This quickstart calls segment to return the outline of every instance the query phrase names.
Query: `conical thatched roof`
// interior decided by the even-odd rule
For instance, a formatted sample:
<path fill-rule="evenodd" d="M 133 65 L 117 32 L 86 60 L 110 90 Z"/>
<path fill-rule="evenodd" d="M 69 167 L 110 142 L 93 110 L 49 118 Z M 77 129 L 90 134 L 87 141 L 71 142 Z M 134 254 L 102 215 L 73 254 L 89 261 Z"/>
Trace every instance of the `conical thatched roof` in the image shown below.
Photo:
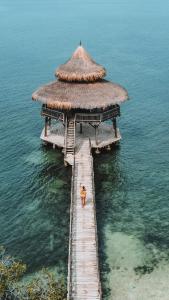
<path fill-rule="evenodd" d="M 93 82 L 103 78 L 106 74 L 106 72 L 105 68 L 95 62 L 81 45 L 80 45 L 73 54 L 70 60 L 69 60 L 64 64 L 62 65 L 57 69 L 55 75 L 59 78 L 57 79 L 70 82 L 74 81 L 83 82 Z"/>
<path fill-rule="evenodd" d="M 60 80 L 51 83 L 43 86 L 33 93 L 32 99 L 39 101 L 48 105 L 48 107 L 64 110 L 77 109 L 85 109 L 89 110 L 100 109 L 105 109 L 113 105 L 121 103 L 128 99 L 128 94 L 126 90 L 121 86 L 115 83 L 112 83 L 101 78 L 105 75 L 105 69 L 101 66 L 95 63 L 90 57 L 81 45 L 80 45 L 74 53 L 72 57 L 65 65 L 61 65 L 58 69 L 56 74 Z"/>
<path fill-rule="evenodd" d="M 123 87 L 119 85 L 105 80 L 100 81 L 91 83 L 81 83 L 57 81 L 49 84 L 42 87 L 33 94 L 32 97 L 33 100 L 37 100 L 48 105 L 48 107 L 64 110 L 77 109 L 86 109 L 90 110 L 97 109 L 105 109 L 110 106 L 124 102 L 128 97 L 127 91 Z"/>

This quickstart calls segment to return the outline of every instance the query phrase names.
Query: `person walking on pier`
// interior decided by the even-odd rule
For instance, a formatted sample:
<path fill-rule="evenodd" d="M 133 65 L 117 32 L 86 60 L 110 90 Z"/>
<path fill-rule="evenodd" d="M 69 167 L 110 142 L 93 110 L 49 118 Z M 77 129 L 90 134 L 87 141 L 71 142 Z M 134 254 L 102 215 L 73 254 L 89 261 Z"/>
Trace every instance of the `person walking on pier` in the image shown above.
<path fill-rule="evenodd" d="M 80 184 L 80 193 L 82 205 L 82 207 L 84 207 L 86 203 L 86 194 L 87 194 L 85 186 L 81 186 Z"/>

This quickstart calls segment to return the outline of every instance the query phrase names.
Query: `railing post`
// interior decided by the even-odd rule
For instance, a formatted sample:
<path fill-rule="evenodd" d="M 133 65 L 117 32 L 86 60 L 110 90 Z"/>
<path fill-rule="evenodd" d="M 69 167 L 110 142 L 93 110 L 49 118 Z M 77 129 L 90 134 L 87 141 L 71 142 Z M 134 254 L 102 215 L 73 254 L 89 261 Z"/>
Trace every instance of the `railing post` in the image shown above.
<path fill-rule="evenodd" d="M 80 123 L 80 134 L 82 134 L 82 123 Z"/>

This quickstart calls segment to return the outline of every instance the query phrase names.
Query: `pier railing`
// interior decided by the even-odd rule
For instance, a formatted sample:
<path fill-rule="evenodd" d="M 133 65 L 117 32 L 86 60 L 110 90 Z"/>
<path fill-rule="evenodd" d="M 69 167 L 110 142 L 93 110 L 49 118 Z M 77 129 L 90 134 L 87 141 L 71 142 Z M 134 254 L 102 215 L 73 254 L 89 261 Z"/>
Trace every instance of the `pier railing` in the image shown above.
<path fill-rule="evenodd" d="M 76 122 L 101 122 L 101 115 L 99 114 L 89 114 L 89 115 L 85 113 L 76 113 L 75 120 L 76 118 Z"/>
<path fill-rule="evenodd" d="M 99 285 L 99 290 L 100 300 L 102 299 L 102 291 L 100 275 L 99 258 L 98 249 L 99 251 L 98 242 L 97 225 L 96 210 L 95 193 L 95 189 L 94 176 L 94 172 L 92 167 L 92 189 L 94 210 L 95 226 L 95 238 L 97 258 L 97 264 L 98 268 L 97 270 L 97 274 Z M 92 157 L 92 152 L 91 141 L 89 137 L 89 139 L 90 153 Z M 92 158 L 92 165 L 93 163 L 93 156 Z"/>
<path fill-rule="evenodd" d="M 53 118 L 59 120 L 64 121 L 64 114 L 56 110 L 48 108 L 44 105 L 42 105 L 41 115 L 44 116 Z"/>
<path fill-rule="evenodd" d="M 111 109 L 104 112 L 91 114 L 81 113 L 76 113 L 75 118 L 77 123 L 78 122 L 84 122 L 99 123 L 107 120 L 112 119 L 115 117 L 120 116 L 120 109 L 119 105 L 117 105 Z"/>
<path fill-rule="evenodd" d="M 76 126 L 75 117 L 73 121 L 74 123 L 74 154 L 75 154 L 76 140 Z"/>
<path fill-rule="evenodd" d="M 72 288 L 72 254 L 72 233 L 73 215 L 73 210 L 74 192 L 74 184 L 75 166 L 75 155 L 74 157 L 72 169 L 71 187 L 71 195 L 70 212 L 70 218 L 69 235 L 69 245 L 68 262 L 68 267 L 67 284 L 67 300 L 71 300 Z"/>
<path fill-rule="evenodd" d="M 65 122 L 65 129 L 64 142 L 64 156 L 66 156 L 67 144 L 67 115 L 64 120 Z"/>
<path fill-rule="evenodd" d="M 111 119 L 115 117 L 120 116 L 120 108 L 121 107 L 117 106 L 112 109 L 102 113 L 102 121 L 105 121 Z"/>
<path fill-rule="evenodd" d="M 75 116 L 75 122 L 100 122 L 105 121 L 109 119 L 111 119 L 115 117 L 120 116 L 120 109 L 119 105 L 117 105 L 111 109 L 101 113 L 93 113 L 88 114 L 84 113 L 76 113 Z M 64 122 L 64 114 L 54 109 L 47 108 L 45 104 L 42 105 L 41 115 L 44 116 L 53 118 L 61 121 Z"/>

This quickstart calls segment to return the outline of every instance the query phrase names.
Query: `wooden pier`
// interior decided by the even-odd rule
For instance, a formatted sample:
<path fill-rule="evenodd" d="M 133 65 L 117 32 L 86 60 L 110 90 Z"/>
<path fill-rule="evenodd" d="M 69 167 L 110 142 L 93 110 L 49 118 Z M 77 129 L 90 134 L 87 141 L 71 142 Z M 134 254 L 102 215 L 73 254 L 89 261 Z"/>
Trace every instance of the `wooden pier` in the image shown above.
<path fill-rule="evenodd" d="M 67 299 L 76 300 L 94 300 L 101 299 L 101 289 L 99 269 L 98 251 L 97 232 L 96 214 L 95 207 L 95 193 L 94 184 L 93 163 L 93 159 L 91 153 L 90 139 L 86 138 L 74 154 L 74 162 L 72 168 L 72 183 L 71 198 L 70 221 L 69 251 L 68 276 L 68 295 Z M 87 190 L 86 206 L 82 208 L 80 196 L 80 184 L 84 185 Z"/>
<path fill-rule="evenodd" d="M 41 134 L 41 138 L 45 144 L 49 143 L 57 147 L 62 148 L 64 155 L 64 163 L 72 166 L 71 204 L 70 213 L 69 259 L 68 266 L 68 300 L 102 300 L 99 269 L 97 231 L 94 182 L 93 161 L 91 153 L 91 147 L 98 153 L 103 149 L 110 150 L 112 145 L 118 144 L 121 138 L 120 132 L 117 125 L 117 119 L 120 115 L 120 104 L 128 99 L 128 95 L 127 90 L 118 84 L 104 79 L 106 72 L 105 68 L 94 61 L 81 44 L 75 51 L 70 59 L 58 67 L 55 73 L 57 80 L 41 87 L 33 93 L 32 99 L 42 103 L 41 115 L 45 118 L 45 127 Z M 80 184 L 85 185 L 87 192 L 87 201 L 86 206 L 82 208 L 80 196 Z"/>

